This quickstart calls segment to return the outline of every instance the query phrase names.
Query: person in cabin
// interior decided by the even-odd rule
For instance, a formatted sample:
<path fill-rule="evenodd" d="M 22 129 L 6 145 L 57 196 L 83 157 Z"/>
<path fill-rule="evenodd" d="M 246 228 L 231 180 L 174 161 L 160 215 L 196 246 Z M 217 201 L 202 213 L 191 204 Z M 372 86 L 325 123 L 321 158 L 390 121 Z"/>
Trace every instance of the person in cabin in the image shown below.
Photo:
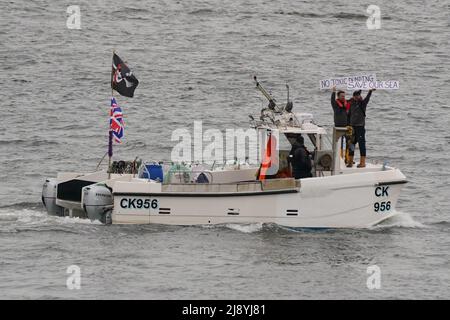
<path fill-rule="evenodd" d="M 310 154 L 304 144 L 304 138 L 300 135 L 298 135 L 295 142 L 292 144 L 292 148 L 289 154 L 288 158 L 288 162 L 292 168 L 292 173 L 295 179 L 299 179 L 303 178 L 312 177 L 312 172 L 311 174 L 312 167 L 311 163 Z"/>
<path fill-rule="evenodd" d="M 361 90 L 356 91 L 353 93 L 353 97 L 349 100 L 350 104 L 349 115 L 349 124 L 353 129 L 355 145 L 359 143 L 360 155 L 360 163 L 356 166 L 359 168 L 365 168 L 366 152 L 365 127 L 366 109 L 372 93 L 375 89 L 371 89 L 363 100 L 361 96 Z M 347 167 L 353 167 L 354 147 L 350 152 L 349 159 Z"/>

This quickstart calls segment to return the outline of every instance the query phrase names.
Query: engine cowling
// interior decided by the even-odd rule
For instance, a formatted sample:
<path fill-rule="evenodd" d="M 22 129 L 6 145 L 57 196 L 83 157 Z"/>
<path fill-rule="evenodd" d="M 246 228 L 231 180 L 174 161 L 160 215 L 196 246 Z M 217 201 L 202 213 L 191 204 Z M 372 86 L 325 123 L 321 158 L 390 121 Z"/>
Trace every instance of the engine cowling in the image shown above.
<path fill-rule="evenodd" d="M 57 180 L 56 178 L 48 178 L 43 185 L 42 192 L 42 201 L 49 215 L 60 216 L 64 216 L 64 208 L 60 206 L 56 205 L 57 185 L 58 185 Z"/>
<path fill-rule="evenodd" d="M 113 196 L 111 191 L 108 187 L 103 184 L 97 184 L 84 187 L 82 193 L 82 204 L 83 208 L 87 215 L 90 220 L 98 220 L 104 223 L 111 223 L 111 213 L 113 206 Z"/>

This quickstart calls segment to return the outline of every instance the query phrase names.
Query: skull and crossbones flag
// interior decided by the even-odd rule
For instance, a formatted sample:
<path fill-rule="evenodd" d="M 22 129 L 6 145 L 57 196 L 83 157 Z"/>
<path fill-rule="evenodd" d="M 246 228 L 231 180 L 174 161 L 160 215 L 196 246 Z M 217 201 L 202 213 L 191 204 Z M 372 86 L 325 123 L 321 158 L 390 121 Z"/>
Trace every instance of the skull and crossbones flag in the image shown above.
<path fill-rule="evenodd" d="M 139 83 L 138 79 L 134 76 L 132 72 L 128 67 L 121 59 L 118 55 L 114 53 L 113 58 L 112 64 L 111 81 L 111 85 L 112 89 L 116 90 L 120 95 L 128 97 L 133 97 L 135 90 Z"/>

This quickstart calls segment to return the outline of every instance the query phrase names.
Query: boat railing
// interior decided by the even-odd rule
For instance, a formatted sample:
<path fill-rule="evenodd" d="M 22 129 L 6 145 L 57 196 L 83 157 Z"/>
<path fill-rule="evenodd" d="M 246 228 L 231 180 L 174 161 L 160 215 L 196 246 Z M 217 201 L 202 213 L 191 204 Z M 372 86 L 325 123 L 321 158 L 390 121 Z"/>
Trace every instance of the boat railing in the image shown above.
<path fill-rule="evenodd" d="M 283 178 L 279 179 L 270 179 L 261 181 L 257 180 L 253 181 L 244 181 L 233 183 L 193 183 L 171 184 L 166 184 L 162 186 L 162 191 L 165 192 L 214 192 L 219 193 L 234 192 L 238 193 L 243 192 L 257 192 L 283 190 L 295 190 L 300 188 L 300 181 L 290 178 Z"/>

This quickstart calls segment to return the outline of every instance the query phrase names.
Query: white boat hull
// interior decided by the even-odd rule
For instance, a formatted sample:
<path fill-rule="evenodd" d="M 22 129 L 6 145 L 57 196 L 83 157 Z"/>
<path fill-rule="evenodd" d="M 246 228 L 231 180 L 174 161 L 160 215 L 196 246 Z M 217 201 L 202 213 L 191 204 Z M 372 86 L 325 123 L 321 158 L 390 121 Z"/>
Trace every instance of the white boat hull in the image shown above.
<path fill-rule="evenodd" d="M 298 228 L 367 228 L 395 215 L 395 207 L 402 188 L 406 180 L 404 175 L 397 169 L 353 174 L 345 174 L 326 177 L 302 179 L 300 188 L 257 192 L 198 192 L 192 193 L 184 192 L 163 192 L 154 184 L 156 189 L 143 191 L 142 183 L 118 182 L 114 187 L 114 208 L 112 214 L 112 224 L 147 224 L 198 225 L 240 223 L 273 223 L 283 226 Z"/>

